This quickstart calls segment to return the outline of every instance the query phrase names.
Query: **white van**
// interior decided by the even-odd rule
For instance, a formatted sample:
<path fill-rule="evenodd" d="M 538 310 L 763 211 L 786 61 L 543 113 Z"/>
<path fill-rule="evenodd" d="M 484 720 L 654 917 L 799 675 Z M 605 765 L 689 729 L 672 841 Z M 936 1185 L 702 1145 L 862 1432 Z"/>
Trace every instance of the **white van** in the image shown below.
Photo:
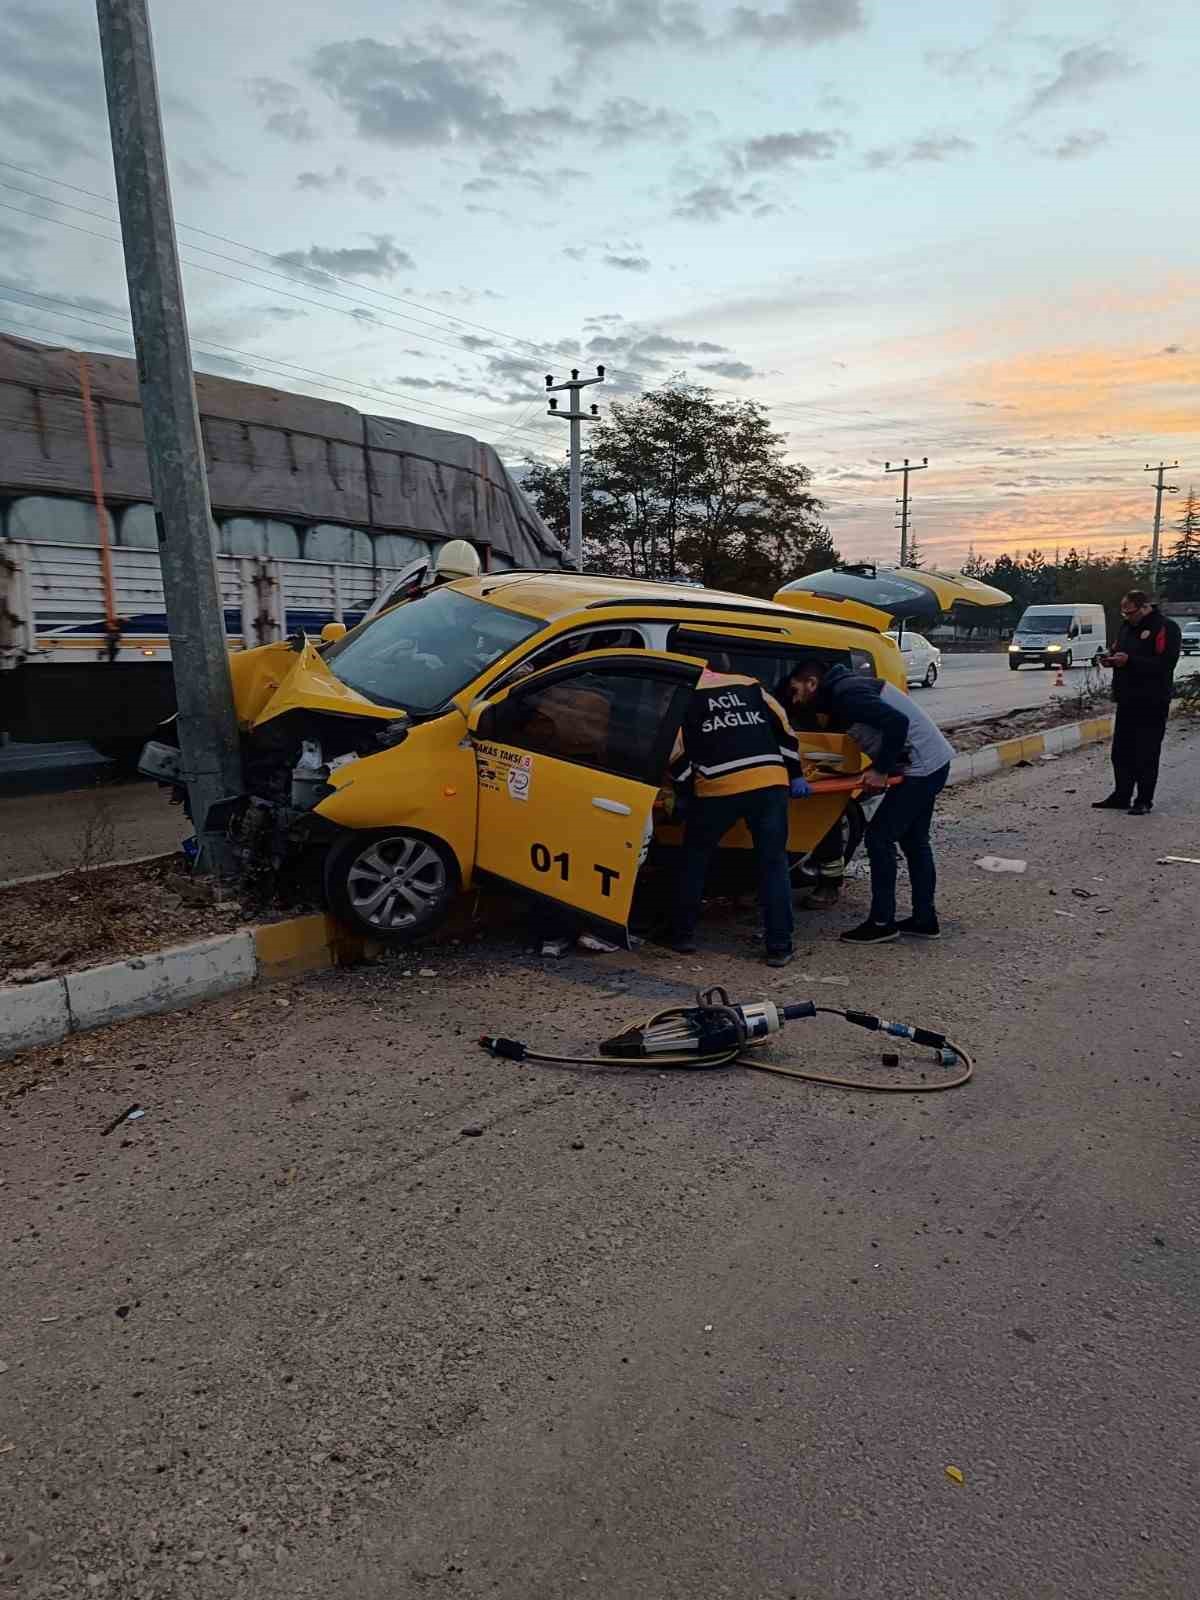
<path fill-rule="evenodd" d="M 1107 625 L 1104 607 L 1097 604 L 1062 603 L 1029 606 L 1018 623 L 1008 654 L 1010 670 L 1017 671 L 1022 664 L 1035 663 L 1047 669 L 1059 665 L 1065 668 L 1092 665 L 1107 649 Z"/>

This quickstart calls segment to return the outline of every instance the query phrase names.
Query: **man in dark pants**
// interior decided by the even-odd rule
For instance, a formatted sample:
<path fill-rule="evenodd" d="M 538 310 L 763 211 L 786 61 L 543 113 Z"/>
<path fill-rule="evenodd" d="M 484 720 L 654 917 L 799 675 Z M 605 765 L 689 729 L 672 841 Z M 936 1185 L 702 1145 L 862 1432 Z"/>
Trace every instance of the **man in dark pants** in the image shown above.
<path fill-rule="evenodd" d="M 793 703 L 827 714 L 831 728 L 849 735 L 873 763 L 861 776 L 864 792 L 885 794 L 866 831 L 865 841 L 871 868 L 871 910 L 866 922 L 840 935 L 844 942 L 859 944 L 890 942 L 902 933 L 928 939 L 941 937 L 936 908 L 936 869 L 929 836 L 937 797 L 947 781 L 954 750 L 930 718 L 906 695 L 887 682 L 865 676 L 839 664 L 827 669 L 817 662 L 797 668 L 789 682 Z M 896 845 L 906 855 L 912 891 L 913 915 L 896 922 Z M 900 774 L 903 783 L 889 788 L 888 779 Z"/>
<path fill-rule="evenodd" d="M 1179 625 L 1162 615 L 1142 590 L 1130 590 L 1121 601 L 1122 622 L 1115 649 L 1100 660 L 1102 665 L 1113 668 L 1113 694 L 1116 710 L 1111 756 L 1114 773 L 1114 791 L 1102 801 L 1092 803 L 1095 809 L 1120 809 L 1138 817 L 1152 811 L 1161 751 L 1169 711 L 1175 667 L 1182 647 Z"/>
<path fill-rule="evenodd" d="M 696 951 L 695 930 L 700 914 L 708 866 L 720 839 L 741 819 L 752 833 L 768 966 L 781 968 L 793 959 L 793 915 L 787 850 L 789 794 L 807 794 L 796 741 L 780 705 L 752 677 L 706 669 L 697 683 L 671 758 L 671 776 L 677 788 L 691 787 L 669 945 L 684 954 Z"/>

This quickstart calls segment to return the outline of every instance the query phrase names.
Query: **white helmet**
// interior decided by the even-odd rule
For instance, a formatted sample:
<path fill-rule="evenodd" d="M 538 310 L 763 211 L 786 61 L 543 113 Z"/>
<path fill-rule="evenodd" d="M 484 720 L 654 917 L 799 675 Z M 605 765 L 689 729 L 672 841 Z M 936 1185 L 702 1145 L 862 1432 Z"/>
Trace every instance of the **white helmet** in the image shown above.
<path fill-rule="evenodd" d="M 464 539 L 454 539 L 441 546 L 436 553 L 435 562 L 436 578 L 441 581 L 479 576 L 482 570 L 479 555 L 472 545 Z"/>

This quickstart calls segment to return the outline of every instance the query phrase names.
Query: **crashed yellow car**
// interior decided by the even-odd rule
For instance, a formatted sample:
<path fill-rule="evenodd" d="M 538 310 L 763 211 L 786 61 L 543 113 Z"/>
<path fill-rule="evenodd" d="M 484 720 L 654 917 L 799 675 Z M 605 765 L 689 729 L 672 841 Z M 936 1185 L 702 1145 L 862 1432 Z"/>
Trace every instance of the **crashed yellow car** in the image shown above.
<path fill-rule="evenodd" d="M 803 657 L 839 662 L 904 687 L 903 659 L 884 632 L 899 616 L 927 621 L 953 603 L 1000 604 L 1008 597 L 965 580 L 853 567 L 789 583 L 772 602 L 676 584 L 557 572 L 484 574 L 389 596 L 351 633 L 330 627 L 321 641 L 301 636 L 230 657 L 247 790 L 232 829 L 246 851 L 266 850 L 277 863 L 292 854 L 318 854 L 327 904 L 343 923 L 369 938 L 408 942 L 432 931 L 459 891 L 488 880 L 569 908 L 612 940 L 626 944 L 637 879 L 646 861 L 679 839 L 660 800 L 672 745 L 693 687 L 707 660 L 776 689 Z M 816 792 L 791 806 L 790 851 L 803 857 L 843 815 L 864 760 L 849 739 L 816 730 L 799 737 Z M 722 844 L 731 850 L 751 843 L 741 823 Z"/>

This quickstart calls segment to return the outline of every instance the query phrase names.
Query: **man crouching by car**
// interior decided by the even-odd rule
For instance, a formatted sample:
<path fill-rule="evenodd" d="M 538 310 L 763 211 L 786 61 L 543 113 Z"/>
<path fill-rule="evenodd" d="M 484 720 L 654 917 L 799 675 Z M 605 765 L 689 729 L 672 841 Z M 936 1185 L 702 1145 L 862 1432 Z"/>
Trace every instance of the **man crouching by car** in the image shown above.
<path fill-rule="evenodd" d="M 840 664 L 828 668 L 815 661 L 798 667 L 789 677 L 788 692 L 793 705 L 826 715 L 830 729 L 848 735 L 871 760 L 871 766 L 861 774 L 863 789 L 870 794 L 887 792 L 866 829 L 865 842 L 871 868 L 871 906 L 868 920 L 840 936 L 845 943 L 864 944 L 891 942 L 902 933 L 928 939 L 941 937 L 936 907 L 936 871 L 930 836 L 935 801 L 947 781 L 954 750 L 930 717 L 890 683 L 855 672 Z M 913 904 L 911 917 L 896 922 L 897 844 L 904 853 L 909 869 Z M 888 787 L 895 775 L 904 779 L 899 785 Z"/>

